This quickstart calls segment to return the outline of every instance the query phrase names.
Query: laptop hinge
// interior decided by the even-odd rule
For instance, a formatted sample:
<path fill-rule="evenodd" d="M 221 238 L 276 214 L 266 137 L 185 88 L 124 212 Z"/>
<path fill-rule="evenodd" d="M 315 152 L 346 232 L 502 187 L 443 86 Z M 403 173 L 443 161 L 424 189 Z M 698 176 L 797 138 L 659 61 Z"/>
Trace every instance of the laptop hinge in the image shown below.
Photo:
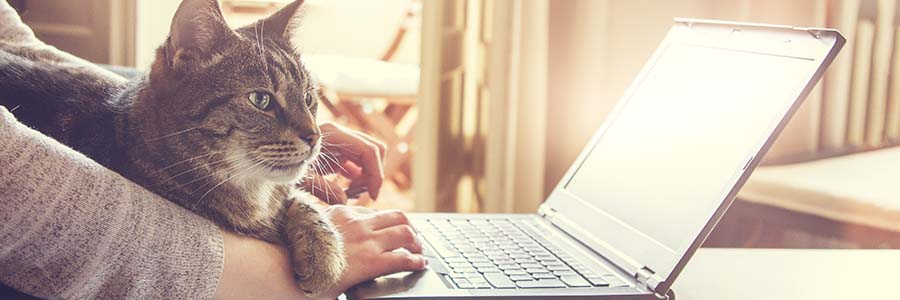
<path fill-rule="evenodd" d="M 635 273 L 634 277 L 638 282 L 652 290 L 653 288 L 649 283 L 650 278 L 655 272 L 648 268 L 649 267 L 644 266 Z"/>
<path fill-rule="evenodd" d="M 656 287 L 650 283 L 651 278 L 655 273 L 653 270 L 645 266 L 639 269 L 638 269 L 634 276 L 635 280 L 640 284 L 644 286 L 649 290 L 653 292 L 658 299 L 668 299 L 668 295 L 659 294 L 656 290 Z"/>
<path fill-rule="evenodd" d="M 556 210 L 549 206 L 545 204 L 541 204 L 543 205 L 539 206 L 538 211 L 537 210 L 538 215 L 548 220 L 549 221 L 551 221 L 557 217 L 557 213 Z"/>

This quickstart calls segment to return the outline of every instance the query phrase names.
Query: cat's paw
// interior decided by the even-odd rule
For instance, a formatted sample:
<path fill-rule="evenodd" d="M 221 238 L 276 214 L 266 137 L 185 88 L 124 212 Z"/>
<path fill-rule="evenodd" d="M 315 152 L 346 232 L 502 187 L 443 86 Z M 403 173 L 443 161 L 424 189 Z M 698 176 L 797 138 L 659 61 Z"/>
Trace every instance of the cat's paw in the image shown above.
<path fill-rule="evenodd" d="M 343 245 L 337 233 L 330 230 L 326 233 L 320 230 L 311 230 L 317 233 L 309 232 L 314 238 L 304 240 L 312 245 L 307 246 L 295 245 L 292 261 L 295 278 L 299 286 L 309 297 L 314 298 L 334 287 L 340 278 L 346 265 L 346 260 L 343 254 Z"/>

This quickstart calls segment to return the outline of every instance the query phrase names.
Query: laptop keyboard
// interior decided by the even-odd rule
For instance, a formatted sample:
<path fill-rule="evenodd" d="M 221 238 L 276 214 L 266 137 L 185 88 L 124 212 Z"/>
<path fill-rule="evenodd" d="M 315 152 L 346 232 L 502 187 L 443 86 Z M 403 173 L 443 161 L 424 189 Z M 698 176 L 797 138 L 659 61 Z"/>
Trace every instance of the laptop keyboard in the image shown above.
<path fill-rule="evenodd" d="M 436 253 L 424 253 L 436 259 L 429 259 L 430 266 L 460 289 L 502 289 L 607 287 L 628 286 L 625 282 L 608 270 L 592 270 L 582 264 L 546 239 L 552 233 L 536 225 L 533 220 L 521 219 L 510 220 L 505 219 L 428 219 L 414 224 L 416 229 L 431 245 Z"/>

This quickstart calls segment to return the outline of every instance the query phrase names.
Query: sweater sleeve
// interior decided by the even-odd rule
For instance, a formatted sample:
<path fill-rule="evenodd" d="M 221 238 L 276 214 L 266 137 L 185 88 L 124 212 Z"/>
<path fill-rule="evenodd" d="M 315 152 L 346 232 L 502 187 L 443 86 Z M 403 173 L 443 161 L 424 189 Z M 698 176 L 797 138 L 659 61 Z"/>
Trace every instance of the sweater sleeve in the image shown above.
<path fill-rule="evenodd" d="M 0 281 L 16 289 L 42 298 L 59 299 L 212 299 L 223 267 L 223 243 L 221 233 L 214 224 L 144 189 L 60 143 L 19 123 L 8 110 L 0 105 Z"/>

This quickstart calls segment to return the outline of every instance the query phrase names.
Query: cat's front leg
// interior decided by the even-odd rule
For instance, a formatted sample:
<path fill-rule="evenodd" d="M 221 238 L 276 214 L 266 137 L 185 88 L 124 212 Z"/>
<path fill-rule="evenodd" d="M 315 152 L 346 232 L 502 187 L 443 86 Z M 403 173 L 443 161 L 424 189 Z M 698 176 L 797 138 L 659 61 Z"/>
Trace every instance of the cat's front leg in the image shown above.
<path fill-rule="evenodd" d="M 293 197 L 292 202 L 284 215 L 286 242 L 290 252 L 295 278 L 300 287 L 309 296 L 314 297 L 319 296 L 337 283 L 346 265 L 346 260 L 343 254 L 343 244 L 340 236 L 336 228 L 330 221 L 318 208 L 303 200 Z"/>

